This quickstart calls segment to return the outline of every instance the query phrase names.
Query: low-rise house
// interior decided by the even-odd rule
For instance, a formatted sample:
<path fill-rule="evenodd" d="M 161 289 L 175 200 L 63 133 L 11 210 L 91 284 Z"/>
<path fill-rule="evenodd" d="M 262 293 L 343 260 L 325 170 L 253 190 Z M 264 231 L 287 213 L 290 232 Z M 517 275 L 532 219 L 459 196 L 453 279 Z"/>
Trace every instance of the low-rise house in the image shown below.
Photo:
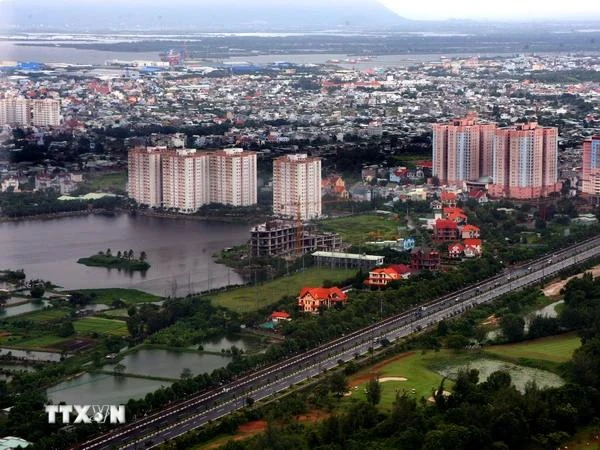
<path fill-rule="evenodd" d="M 468 224 L 463 226 L 461 231 L 462 239 L 476 239 L 480 238 L 480 230 L 478 226 Z"/>
<path fill-rule="evenodd" d="M 481 190 L 473 190 L 468 193 L 468 198 L 476 201 L 480 204 L 483 204 L 488 202 L 489 200 L 485 191 Z"/>
<path fill-rule="evenodd" d="M 463 241 L 465 246 L 464 251 L 465 257 L 469 258 L 480 257 L 482 254 L 482 241 L 479 239 L 466 239 Z"/>
<path fill-rule="evenodd" d="M 376 268 L 369 271 L 369 276 L 364 282 L 367 286 L 376 287 L 384 287 L 394 281 L 408 279 L 411 275 L 412 271 L 407 265 L 401 264 L 396 265 L 392 265 L 385 267 Z"/>
<path fill-rule="evenodd" d="M 456 259 L 460 258 L 463 254 L 465 246 L 461 243 L 454 243 L 449 245 L 448 250 L 449 257 L 452 259 Z"/>
<path fill-rule="evenodd" d="M 329 308 L 338 303 L 347 303 L 347 295 L 342 290 L 337 287 L 328 288 L 306 287 L 302 289 L 298 298 L 298 306 L 302 312 L 313 313 L 317 313 L 321 307 L 325 307 Z"/>
<path fill-rule="evenodd" d="M 275 323 L 278 323 L 284 321 L 291 321 L 291 317 L 290 314 L 284 311 L 274 311 L 270 316 L 270 320 Z"/>
<path fill-rule="evenodd" d="M 440 193 L 440 199 L 442 203 L 446 206 L 452 207 L 456 207 L 457 201 L 457 197 L 456 193 L 447 191 L 443 191 L 441 192 Z"/>
<path fill-rule="evenodd" d="M 447 219 L 437 219 L 434 223 L 433 228 L 434 240 L 439 241 L 453 241 L 459 239 L 460 233 L 457 223 L 451 220 Z"/>
<path fill-rule="evenodd" d="M 410 268 L 414 270 L 435 270 L 440 269 L 441 259 L 439 251 L 427 248 L 417 247 L 411 251 L 411 259 Z"/>

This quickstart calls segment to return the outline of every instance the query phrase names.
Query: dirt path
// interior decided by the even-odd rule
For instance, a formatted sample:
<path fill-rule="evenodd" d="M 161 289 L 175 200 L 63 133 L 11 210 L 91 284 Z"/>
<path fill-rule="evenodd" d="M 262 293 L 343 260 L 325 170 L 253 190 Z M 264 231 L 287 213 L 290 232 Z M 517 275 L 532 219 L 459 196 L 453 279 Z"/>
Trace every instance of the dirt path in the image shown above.
<path fill-rule="evenodd" d="M 599 276 L 600 274 L 600 264 L 592 268 L 585 271 L 579 274 L 571 276 L 564 280 L 560 280 L 553 283 L 545 287 L 542 291 L 546 296 L 555 296 L 560 295 L 561 290 L 567 283 L 570 280 L 577 277 L 578 278 L 583 276 L 583 273 L 591 272 L 594 277 Z"/>

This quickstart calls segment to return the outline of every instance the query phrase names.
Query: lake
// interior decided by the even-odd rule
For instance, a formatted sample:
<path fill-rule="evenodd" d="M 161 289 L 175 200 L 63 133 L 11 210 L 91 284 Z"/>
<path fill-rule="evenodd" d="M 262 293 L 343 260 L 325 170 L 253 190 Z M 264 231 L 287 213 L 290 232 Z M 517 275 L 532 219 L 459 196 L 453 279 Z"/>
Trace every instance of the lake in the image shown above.
<path fill-rule="evenodd" d="M 125 366 L 124 374 L 128 374 L 146 376 L 150 376 L 179 379 L 184 369 L 189 368 L 194 376 L 204 373 L 210 373 L 215 369 L 224 367 L 231 361 L 231 357 L 227 356 L 208 354 L 192 351 L 175 351 L 162 349 L 146 348 L 131 353 L 125 356 L 119 363 Z M 115 364 L 109 364 L 102 367 L 102 370 L 113 371 Z"/>
<path fill-rule="evenodd" d="M 161 296 L 181 295 L 243 282 L 242 278 L 226 266 L 214 263 L 212 255 L 226 247 L 244 244 L 249 238 L 250 225 L 180 219 L 170 219 L 122 214 L 115 216 L 90 215 L 46 220 L 30 220 L 0 223 L 0 268 L 23 268 L 28 279 L 44 279 L 67 289 L 120 287 L 138 289 Z M 152 267 L 143 274 L 139 272 L 129 273 L 113 269 L 84 266 L 75 262 L 82 257 L 87 257 L 108 248 L 114 252 L 132 249 L 137 253 L 144 250 Z"/>
<path fill-rule="evenodd" d="M 162 386 L 170 386 L 170 382 L 127 377 L 103 374 L 94 374 L 86 373 L 61 383 L 47 390 L 47 395 L 52 402 L 57 403 L 63 401 L 68 404 L 125 404 L 130 398 L 139 399 L 144 397 L 147 393 L 152 392 L 158 389 Z"/>

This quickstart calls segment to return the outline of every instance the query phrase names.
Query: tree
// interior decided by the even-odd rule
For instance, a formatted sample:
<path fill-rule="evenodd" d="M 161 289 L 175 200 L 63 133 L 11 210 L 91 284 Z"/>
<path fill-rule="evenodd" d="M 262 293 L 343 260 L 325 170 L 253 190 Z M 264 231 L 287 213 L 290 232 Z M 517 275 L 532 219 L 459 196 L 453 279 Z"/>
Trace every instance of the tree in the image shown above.
<path fill-rule="evenodd" d="M 367 383 L 366 390 L 366 394 L 367 400 L 371 405 L 376 405 L 380 402 L 381 398 L 381 384 L 377 378 L 373 378 Z"/>
<path fill-rule="evenodd" d="M 111 250 L 109 247 L 106 251 L 106 256 L 111 257 L 112 255 Z"/>
<path fill-rule="evenodd" d="M 117 258 L 121 259 L 122 255 L 121 251 L 119 250 L 117 254 Z"/>
<path fill-rule="evenodd" d="M 135 252 L 131 249 L 129 249 L 128 254 L 128 258 L 129 260 L 133 259 L 134 253 Z"/>
<path fill-rule="evenodd" d="M 508 341 L 518 341 L 523 339 L 524 335 L 524 322 L 523 318 L 515 314 L 507 314 L 502 317 L 500 325 L 504 336 Z"/>
<path fill-rule="evenodd" d="M 192 378 L 192 373 L 191 369 L 187 368 L 184 368 L 180 376 L 181 379 L 184 380 L 188 380 Z"/>
<path fill-rule="evenodd" d="M 57 332 L 58 336 L 63 337 L 67 337 L 72 336 L 75 332 L 75 330 L 73 324 L 70 320 L 64 320 L 59 327 Z"/>
<path fill-rule="evenodd" d="M 329 385 L 331 392 L 340 397 L 347 391 L 348 387 L 347 378 L 342 372 L 339 371 L 332 374 L 329 378 Z"/>
<path fill-rule="evenodd" d="M 32 298 L 34 298 L 38 299 L 42 298 L 45 292 L 45 288 L 43 284 L 42 283 L 38 283 L 33 285 L 30 289 L 30 293 Z"/>
<path fill-rule="evenodd" d="M 147 255 L 145 251 L 141 251 L 140 254 L 140 258 L 139 256 L 140 261 L 145 261 L 147 259 Z"/>

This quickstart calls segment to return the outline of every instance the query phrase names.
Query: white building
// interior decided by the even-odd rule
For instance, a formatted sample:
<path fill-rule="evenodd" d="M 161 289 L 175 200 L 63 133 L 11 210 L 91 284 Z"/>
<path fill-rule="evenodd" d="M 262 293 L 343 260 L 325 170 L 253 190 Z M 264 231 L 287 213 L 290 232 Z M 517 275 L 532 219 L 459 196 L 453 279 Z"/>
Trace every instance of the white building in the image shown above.
<path fill-rule="evenodd" d="M 309 157 L 305 154 L 294 154 L 276 158 L 273 163 L 273 212 L 278 216 L 303 220 L 309 220 L 319 217 L 322 211 L 321 206 L 321 158 Z"/>
<path fill-rule="evenodd" d="M 60 101 L 55 99 L 36 99 L 30 100 L 31 114 L 31 125 L 43 127 L 50 126 L 58 126 L 61 124 L 60 105 Z"/>
<path fill-rule="evenodd" d="M 179 149 L 162 153 L 162 203 L 165 208 L 175 208 L 182 212 L 193 213 L 201 206 L 209 203 L 209 181 L 208 172 L 209 156 L 205 153 L 199 153 L 192 149 Z"/>
<path fill-rule="evenodd" d="M 245 152 L 241 149 L 225 149 L 210 154 L 210 202 L 236 206 L 249 206 L 257 203 L 257 156 L 255 152 Z"/>
<path fill-rule="evenodd" d="M 129 152 L 129 196 L 139 203 L 153 207 L 173 208 L 185 213 L 192 213 L 208 203 L 217 203 L 234 206 L 249 206 L 257 203 L 257 161 L 255 152 L 245 152 L 240 149 L 227 149 L 215 152 L 198 152 L 193 149 L 169 149 L 165 147 L 132 148 Z"/>
<path fill-rule="evenodd" d="M 55 99 L 29 99 L 18 97 L 7 97 L 0 100 L 0 126 L 7 124 L 23 126 L 59 126 L 61 122 L 60 107 L 60 101 Z"/>

